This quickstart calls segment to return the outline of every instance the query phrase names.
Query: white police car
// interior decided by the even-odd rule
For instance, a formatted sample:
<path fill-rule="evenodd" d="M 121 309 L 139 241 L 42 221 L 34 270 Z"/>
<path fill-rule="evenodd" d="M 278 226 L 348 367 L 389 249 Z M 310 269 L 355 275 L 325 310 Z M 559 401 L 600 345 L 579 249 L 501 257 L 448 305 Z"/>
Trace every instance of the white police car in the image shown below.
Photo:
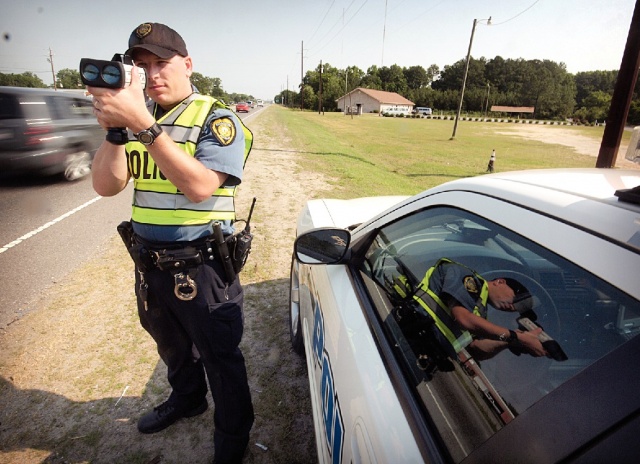
<path fill-rule="evenodd" d="M 388 197 L 348 200 L 310 200 L 300 215 L 291 273 L 290 326 L 293 349 L 306 355 L 319 461 L 325 463 L 512 462 L 636 462 L 640 452 L 640 324 L 640 199 L 640 171 L 604 169 L 562 169 L 503 173 L 452 181 L 410 198 Z M 507 349 L 491 359 L 477 360 L 463 349 L 454 360 L 446 357 L 429 327 L 427 316 L 398 293 L 396 283 L 404 278 L 406 289 L 415 288 L 432 265 L 443 256 L 470 267 L 488 279 L 506 274 L 522 281 L 534 296 L 536 321 L 560 346 L 567 357 L 555 359 L 514 354 Z M 488 319 L 513 329 L 519 328 L 515 315 L 489 308 Z"/>

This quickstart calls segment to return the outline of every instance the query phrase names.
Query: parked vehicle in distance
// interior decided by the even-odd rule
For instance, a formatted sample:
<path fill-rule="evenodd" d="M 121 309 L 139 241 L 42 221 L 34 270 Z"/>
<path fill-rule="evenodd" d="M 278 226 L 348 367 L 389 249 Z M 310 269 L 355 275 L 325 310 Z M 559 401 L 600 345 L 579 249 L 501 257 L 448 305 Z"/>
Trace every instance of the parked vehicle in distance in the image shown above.
<path fill-rule="evenodd" d="M 104 141 L 105 131 L 101 128 L 93 114 L 92 99 L 81 93 L 43 89 L 12 87 L 0 87 L 0 177 L 31 173 L 41 175 L 62 174 L 67 181 L 78 179 L 89 174 L 93 158 L 100 144 Z"/>
<path fill-rule="evenodd" d="M 248 104 L 244 102 L 238 102 L 240 103 L 236 103 L 236 112 L 238 113 L 243 112 L 247 112 L 247 114 L 250 110 L 250 108 Z"/>
<path fill-rule="evenodd" d="M 381 107 L 380 111 L 383 115 L 388 116 L 397 116 L 401 115 L 405 117 L 411 115 L 411 110 L 409 106 L 388 105 Z"/>
<path fill-rule="evenodd" d="M 640 423 L 640 286 L 637 279 L 640 266 L 640 200 L 636 191 L 640 183 L 640 171 L 615 169 L 558 169 L 501 173 L 451 181 L 412 197 L 380 197 L 345 200 L 320 199 L 308 201 L 298 218 L 290 278 L 290 338 L 294 351 L 306 357 L 319 462 L 437 463 L 538 462 L 638 462 L 640 443 L 636 438 Z M 434 293 L 428 284 L 434 265 L 445 257 L 477 272 L 487 283 L 500 278 L 514 278 L 528 289 L 530 307 L 509 311 L 486 305 L 488 320 L 508 329 L 526 331 L 538 324 L 555 343 L 542 342 L 550 356 L 534 357 L 522 352 L 518 343 L 506 345 L 502 336 L 477 342 L 502 343 L 500 353 L 478 357 L 462 342 L 454 349 L 450 330 L 456 330 L 444 308 L 447 298 Z M 470 280 L 471 272 L 457 276 L 460 286 L 475 294 L 482 293 Z"/>
<path fill-rule="evenodd" d="M 413 112 L 414 114 L 418 114 L 426 116 L 428 116 L 432 115 L 432 109 L 427 107 L 416 107 Z"/>

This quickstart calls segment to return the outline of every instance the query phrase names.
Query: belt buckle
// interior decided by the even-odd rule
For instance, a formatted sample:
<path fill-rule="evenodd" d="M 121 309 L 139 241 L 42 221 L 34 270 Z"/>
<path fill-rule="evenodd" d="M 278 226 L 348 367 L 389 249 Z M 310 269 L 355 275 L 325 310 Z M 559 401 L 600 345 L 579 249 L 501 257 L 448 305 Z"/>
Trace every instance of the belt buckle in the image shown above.
<path fill-rule="evenodd" d="M 174 274 L 174 279 L 175 283 L 174 292 L 177 298 L 183 301 L 191 301 L 196 297 L 197 293 L 197 286 L 195 281 L 187 274 L 181 272 Z"/>

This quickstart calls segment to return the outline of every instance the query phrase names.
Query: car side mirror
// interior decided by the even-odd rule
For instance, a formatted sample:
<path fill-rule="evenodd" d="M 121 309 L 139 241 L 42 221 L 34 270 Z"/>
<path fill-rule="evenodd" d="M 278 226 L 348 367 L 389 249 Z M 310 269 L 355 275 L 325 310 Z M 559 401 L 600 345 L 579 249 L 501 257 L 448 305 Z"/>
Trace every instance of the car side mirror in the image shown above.
<path fill-rule="evenodd" d="M 338 262 L 344 258 L 348 249 L 350 243 L 351 235 L 349 231 L 344 229 L 327 228 L 325 229 L 314 229 L 300 235 L 296 240 L 294 244 L 294 252 L 298 261 L 305 264 L 333 264 Z"/>

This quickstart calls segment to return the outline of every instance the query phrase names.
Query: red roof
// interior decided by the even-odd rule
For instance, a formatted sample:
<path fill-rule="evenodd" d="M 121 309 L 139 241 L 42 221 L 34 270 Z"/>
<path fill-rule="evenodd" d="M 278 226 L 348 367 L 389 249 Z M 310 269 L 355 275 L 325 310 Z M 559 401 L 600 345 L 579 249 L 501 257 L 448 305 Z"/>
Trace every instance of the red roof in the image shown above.
<path fill-rule="evenodd" d="M 394 92 L 390 92 L 378 90 L 369 89 L 365 88 L 355 88 L 351 93 L 358 91 L 360 91 L 368 95 L 374 99 L 381 103 L 401 105 L 409 105 L 413 106 L 414 103 L 398 94 Z"/>

